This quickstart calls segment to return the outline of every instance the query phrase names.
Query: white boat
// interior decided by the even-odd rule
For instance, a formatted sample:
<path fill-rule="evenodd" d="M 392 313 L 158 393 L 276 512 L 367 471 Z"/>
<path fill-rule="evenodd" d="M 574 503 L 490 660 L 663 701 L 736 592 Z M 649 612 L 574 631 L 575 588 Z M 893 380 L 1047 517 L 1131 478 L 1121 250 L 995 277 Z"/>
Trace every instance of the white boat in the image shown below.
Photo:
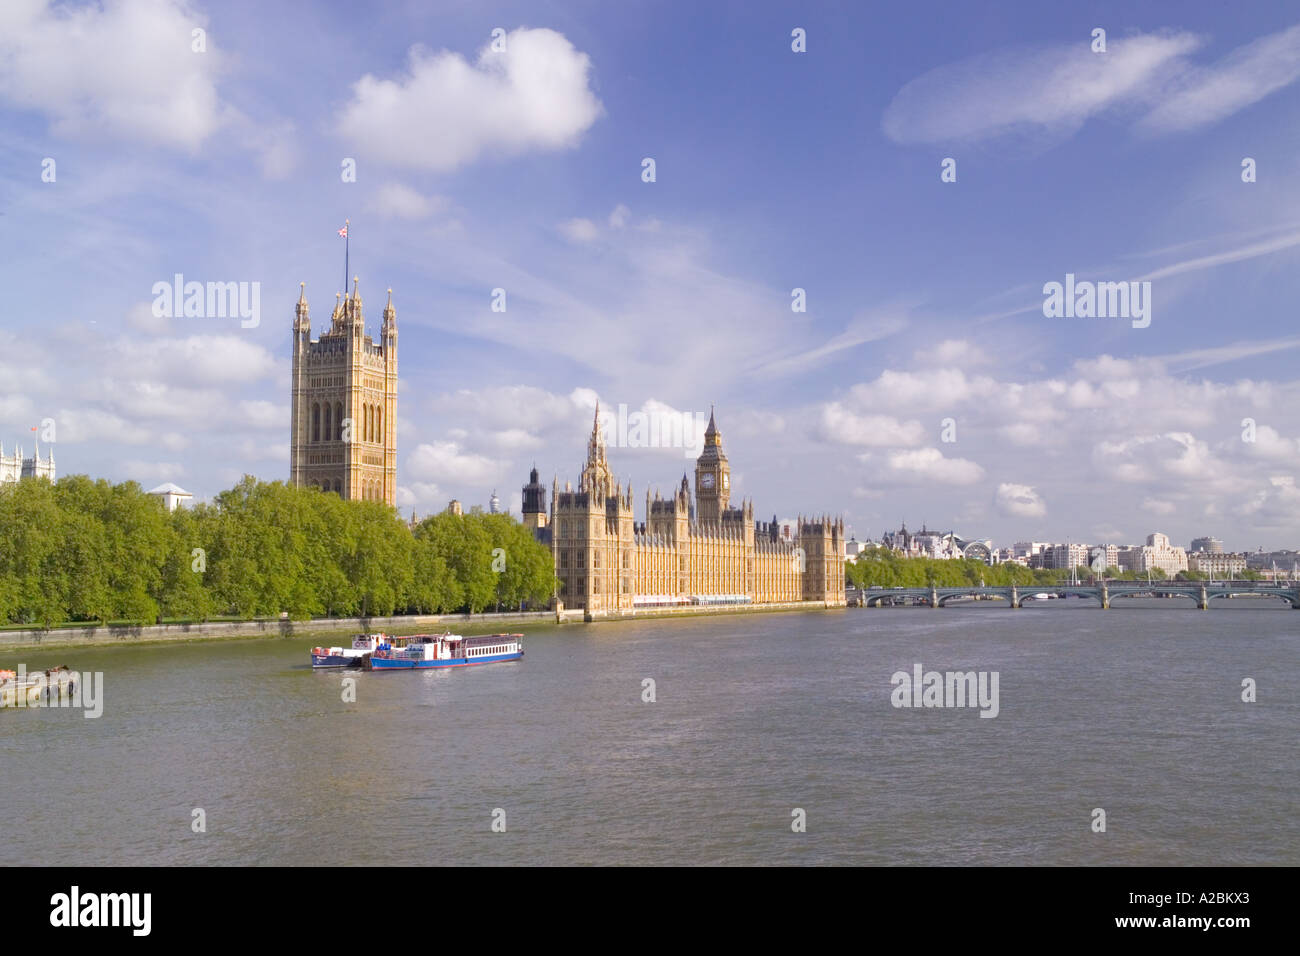
<path fill-rule="evenodd" d="M 369 633 L 355 636 L 350 647 L 314 647 L 311 652 L 312 664 L 314 669 L 329 668 L 358 667 L 362 666 L 364 657 L 372 652 L 382 644 L 388 643 L 391 639 L 383 633 Z"/>

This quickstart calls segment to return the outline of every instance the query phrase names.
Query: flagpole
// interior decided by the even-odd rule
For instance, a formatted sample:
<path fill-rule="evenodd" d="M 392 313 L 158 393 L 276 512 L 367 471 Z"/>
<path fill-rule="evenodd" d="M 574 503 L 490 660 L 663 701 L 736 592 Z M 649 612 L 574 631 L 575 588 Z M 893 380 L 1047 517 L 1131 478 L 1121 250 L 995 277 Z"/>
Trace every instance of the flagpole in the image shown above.
<path fill-rule="evenodd" d="M 349 271 L 350 233 L 350 220 L 345 218 L 345 280 L 343 288 L 344 297 L 347 298 L 349 294 L 347 286 Z"/>

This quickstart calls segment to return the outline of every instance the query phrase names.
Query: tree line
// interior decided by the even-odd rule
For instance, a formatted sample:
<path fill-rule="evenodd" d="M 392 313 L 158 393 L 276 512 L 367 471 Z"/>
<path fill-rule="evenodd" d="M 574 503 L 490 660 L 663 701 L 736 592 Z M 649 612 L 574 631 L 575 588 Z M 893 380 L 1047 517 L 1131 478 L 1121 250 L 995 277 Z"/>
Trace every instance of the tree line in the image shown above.
<path fill-rule="evenodd" d="M 50 626 L 64 622 L 193 620 L 288 616 L 295 619 L 510 609 L 545 606 L 555 592 L 552 553 L 518 522 L 504 514 L 432 515 L 411 529 L 394 509 L 380 502 L 346 501 L 337 495 L 248 477 L 206 503 L 168 513 L 159 496 L 146 494 L 136 482 L 115 484 L 74 474 L 58 481 L 24 480 L 0 485 L 0 623 Z"/>

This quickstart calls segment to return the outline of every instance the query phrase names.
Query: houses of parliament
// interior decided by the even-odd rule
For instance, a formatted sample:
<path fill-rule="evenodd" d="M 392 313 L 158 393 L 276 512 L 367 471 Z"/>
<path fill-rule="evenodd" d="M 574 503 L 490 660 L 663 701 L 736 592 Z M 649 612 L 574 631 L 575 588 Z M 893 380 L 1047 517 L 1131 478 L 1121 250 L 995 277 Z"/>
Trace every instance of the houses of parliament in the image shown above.
<path fill-rule="evenodd" d="M 592 618 L 666 606 L 816 602 L 829 606 L 845 604 L 843 519 L 799 517 L 793 534 L 783 533 L 776 522 L 755 522 L 752 501 L 730 506 L 730 468 L 712 413 L 696 465 L 693 490 L 687 478 L 668 496 L 646 493 L 644 522 L 635 522 L 631 487 L 625 488 L 612 477 L 597 410 L 577 491 L 553 481 L 549 513 L 535 467 L 523 492 L 523 521 L 553 553 L 559 602 Z M 301 289 L 293 323 L 290 484 L 333 492 L 346 499 L 380 501 L 396 506 L 396 453 L 397 326 L 390 288 L 377 343 L 367 332 L 356 278 L 350 295 L 337 294 L 329 326 L 313 341 L 305 286 Z"/>
<path fill-rule="evenodd" d="M 582 608 L 588 617 L 615 616 L 642 608 L 693 605 L 817 602 L 827 606 L 844 606 L 844 531 L 842 518 L 798 518 L 793 536 L 782 533 L 777 522 L 755 522 L 752 501 L 730 507 L 730 468 L 712 412 L 704 437 L 704 446 L 695 466 L 694 489 L 686 477 L 668 497 L 646 491 L 644 522 L 635 522 L 632 489 L 613 480 L 597 409 L 578 489 L 553 481 L 549 514 L 546 508 L 546 494 L 534 467 L 523 491 L 523 520 L 553 551 L 560 600 L 566 608 Z"/>

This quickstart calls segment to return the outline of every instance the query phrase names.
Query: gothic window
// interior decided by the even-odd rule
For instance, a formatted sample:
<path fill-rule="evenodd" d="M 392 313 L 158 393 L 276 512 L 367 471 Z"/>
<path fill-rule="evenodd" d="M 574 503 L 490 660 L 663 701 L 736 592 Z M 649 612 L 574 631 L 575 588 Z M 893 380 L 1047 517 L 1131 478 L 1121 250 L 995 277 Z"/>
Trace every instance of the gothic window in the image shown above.
<path fill-rule="evenodd" d="M 383 406 L 377 406 L 377 441 L 382 442 L 386 441 L 383 429 Z"/>
<path fill-rule="evenodd" d="M 367 404 L 365 407 L 365 441 L 370 442 L 374 441 L 373 414 L 373 406 Z"/>
<path fill-rule="evenodd" d="M 327 404 L 324 411 L 324 430 L 327 440 L 332 436 L 331 419 L 331 407 Z"/>
<path fill-rule="evenodd" d="M 343 408 L 342 403 L 336 403 L 336 427 L 336 432 L 334 436 L 334 440 L 342 440 L 343 418 Z"/>
<path fill-rule="evenodd" d="M 334 491 L 342 496 L 342 485 L 340 479 L 335 479 L 334 484 Z"/>
<path fill-rule="evenodd" d="M 320 440 L 320 408 L 319 404 L 313 404 L 312 409 L 312 441 L 316 442 Z"/>

